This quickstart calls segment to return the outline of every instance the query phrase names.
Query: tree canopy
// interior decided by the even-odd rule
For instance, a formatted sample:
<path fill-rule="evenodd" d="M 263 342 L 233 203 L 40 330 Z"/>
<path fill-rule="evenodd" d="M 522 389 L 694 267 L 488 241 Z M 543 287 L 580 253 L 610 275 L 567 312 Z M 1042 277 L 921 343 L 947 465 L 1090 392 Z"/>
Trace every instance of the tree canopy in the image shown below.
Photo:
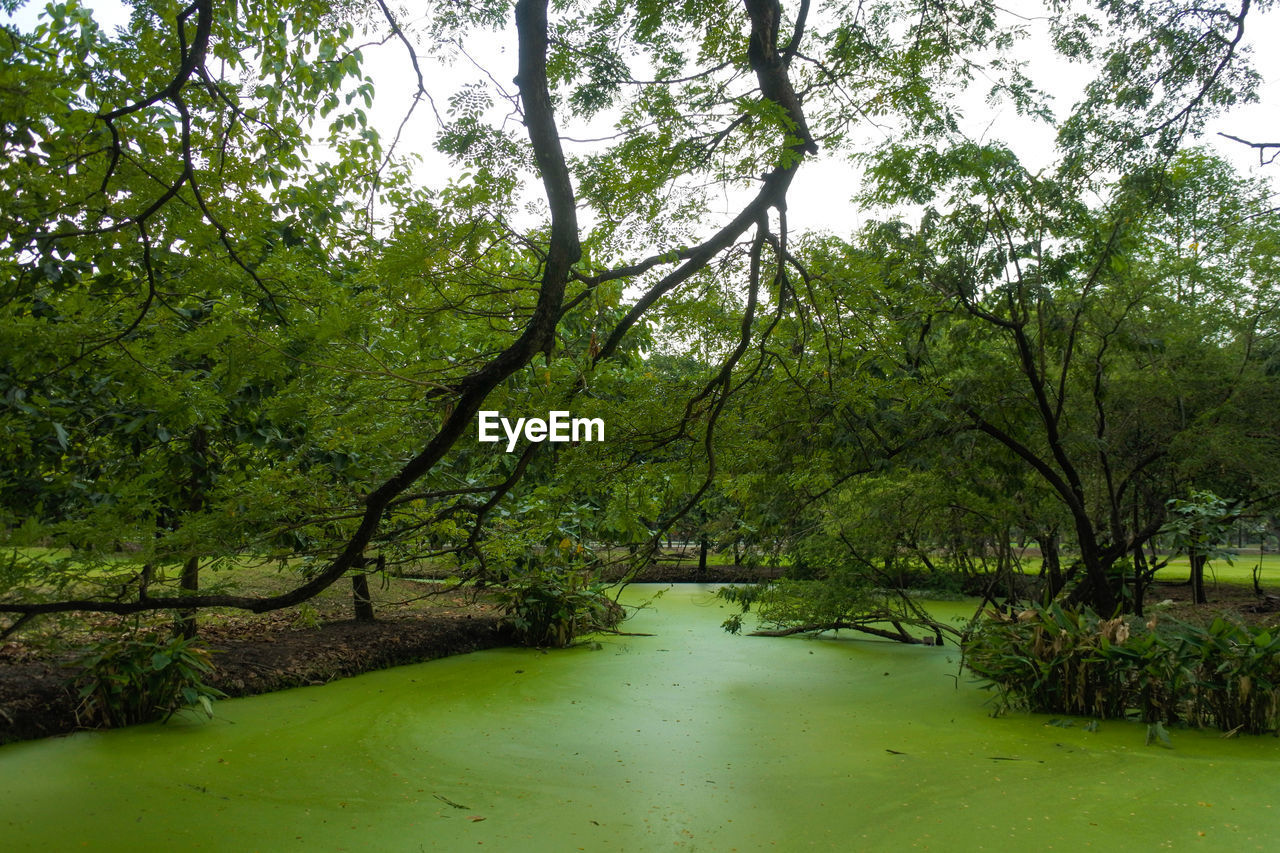
<path fill-rule="evenodd" d="M 1055 116 L 1017 58 L 1029 26 L 988 0 L 744 3 L 443 2 L 412 10 L 375 2 L 131 2 L 128 27 L 108 33 L 74 0 L 0 32 L 0 312 L 0 533 L 10 547 L 0 570 L 0 610 L 19 620 L 54 611 L 134 612 L 219 606 L 265 611 L 301 602 L 380 555 L 385 566 L 452 559 L 463 574 L 508 583 L 534 568 L 595 567 L 622 551 L 639 565 L 668 529 L 773 554 L 843 590 L 872 589 L 898 565 L 1006 561 L 1014 532 L 1079 556 L 1076 566 L 1053 566 L 1052 591 L 1111 611 L 1133 598 L 1137 554 L 1167 525 L 1169 501 L 1203 488 L 1264 512 L 1277 498 L 1277 220 L 1268 189 L 1192 143 L 1208 116 L 1255 96 L 1244 34 L 1271 2 L 1048 2 L 1051 46 L 1094 76 L 1069 114 Z M 787 224 L 792 181 L 813 160 L 846 161 L 862 227 L 842 234 L 795 233 Z M 965 133 L 966 100 L 979 85 L 1015 111 L 1057 127 L 1056 165 L 1032 173 L 1007 146 Z M 561 409 L 606 422 L 606 442 L 504 448 L 475 441 L 481 409 L 533 415 Z M 200 567 L 305 558 L 296 586 L 283 594 L 255 597 L 201 584 Z M 369 70 L 383 53 L 402 70 L 392 81 Z M 179 589 L 156 578 L 180 565 Z M 434 153 L 414 143 L 426 127 Z"/>

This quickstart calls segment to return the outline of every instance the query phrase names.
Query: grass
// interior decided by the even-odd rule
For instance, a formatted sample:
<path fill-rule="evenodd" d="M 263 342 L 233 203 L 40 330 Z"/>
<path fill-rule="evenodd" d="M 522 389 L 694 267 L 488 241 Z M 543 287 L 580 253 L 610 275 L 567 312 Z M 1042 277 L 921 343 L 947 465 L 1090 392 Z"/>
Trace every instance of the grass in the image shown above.
<path fill-rule="evenodd" d="M 1253 581 L 1253 571 L 1259 564 L 1260 557 L 1255 553 L 1238 555 L 1230 564 L 1223 560 L 1211 561 L 1206 567 L 1206 581 L 1246 585 L 1251 586 Z M 1189 560 L 1185 557 L 1171 559 L 1169 565 L 1157 572 L 1156 579 L 1160 581 L 1187 581 L 1190 571 Z M 1266 554 L 1261 557 L 1260 582 L 1265 589 L 1269 581 L 1273 584 L 1280 582 L 1280 554 Z"/>
<path fill-rule="evenodd" d="M 1254 569 L 1261 563 L 1260 581 L 1265 589 L 1269 580 L 1273 584 L 1280 585 L 1280 553 L 1268 553 L 1260 557 L 1255 546 L 1232 558 L 1231 564 L 1224 559 L 1211 561 L 1206 568 L 1206 581 L 1252 586 Z M 1156 573 L 1156 580 L 1163 582 L 1185 582 L 1189 579 L 1190 566 L 1187 556 L 1170 557 L 1169 564 Z M 1021 568 L 1024 575 L 1038 575 L 1041 570 L 1041 560 L 1039 556 L 1028 555 L 1021 558 Z M 1064 554 L 1062 560 L 1064 567 L 1070 562 L 1070 556 Z"/>
<path fill-rule="evenodd" d="M 259 615 L 232 608 L 204 608 L 198 617 L 202 633 L 211 628 L 213 633 L 264 630 L 307 630 L 328 622 L 354 618 L 352 584 L 342 578 L 305 603 Z M 478 602 L 475 591 L 373 574 L 368 581 L 376 618 L 456 613 L 489 609 L 490 605 Z M 211 560 L 201 565 L 201 593 L 221 593 L 261 597 L 284 593 L 304 582 L 301 560 L 281 562 L 247 558 Z M 48 614 L 22 628 L 21 642 L 34 650 L 81 645 L 95 636 L 125 624 L 166 628 L 174 619 L 171 611 L 159 611 L 129 616 L 83 613 Z M 142 566 L 125 554 L 86 571 L 87 580 L 57 591 L 47 588 L 42 592 L 64 598 L 76 596 L 110 597 L 128 582 L 136 595 L 136 576 Z M 177 595 L 180 565 L 157 566 L 150 589 L 153 596 Z M 49 549 L 22 548 L 18 553 L 29 559 L 57 559 L 67 554 Z M 6 644 L 0 643 L 0 652 L 16 652 Z M 9 621 L 0 618 L 0 628 Z"/>
<path fill-rule="evenodd" d="M 1269 581 L 1280 588 L 1280 553 L 1269 552 L 1259 557 L 1257 545 L 1245 549 L 1229 563 L 1222 559 L 1211 561 L 1206 568 L 1206 581 L 1251 586 L 1253 582 L 1253 572 L 1261 560 L 1260 582 L 1265 589 Z M 1172 557 L 1168 565 L 1156 573 L 1156 580 L 1162 582 L 1184 582 L 1188 580 L 1190 569 L 1188 557 Z M 678 566 L 693 567 L 698 564 L 698 547 L 689 544 L 682 552 L 680 548 L 664 549 L 661 560 Z M 1041 557 L 1029 554 L 1021 558 L 1022 572 L 1027 575 L 1038 575 L 1041 570 Z M 718 552 L 711 551 L 708 555 L 708 566 L 732 566 L 733 562 L 732 551 Z M 1070 562 L 1070 555 L 1064 554 L 1062 559 L 1064 567 Z M 783 559 L 783 566 L 790 561 Z"/>

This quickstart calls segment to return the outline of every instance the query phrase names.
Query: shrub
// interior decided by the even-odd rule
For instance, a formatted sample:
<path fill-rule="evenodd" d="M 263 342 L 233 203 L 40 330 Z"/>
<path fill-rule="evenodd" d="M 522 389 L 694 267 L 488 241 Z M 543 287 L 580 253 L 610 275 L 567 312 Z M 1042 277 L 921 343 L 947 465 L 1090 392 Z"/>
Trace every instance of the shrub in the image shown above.
<path fill-rule="evenodd" d="M 594 631 L 612 629 L 623 619 L 623 609 L 605 594 L 603 585 L 592 581 L 586 571 L 558 568 L 538 568 L 509 580 L 497 594 L 504 613 L 504 622 L 514 630 L 517 640 L 527 646 L 567 647 L 577 636 Z"/>
<path fill-rule="evenodd" d="M 1224 730 L 1257 733 L 1276 729 L 1280 722 L 1280 636 L 1266 630 L 1252 628 L 1218 617 L 1208 629 L 1198 629 L 1198 641 L 1195 645 L 1199 658 L 1188 714 L 1190 720 L 1198 724 L 1216 726 Z"/>
<path fill-rule="evenodd" d="M 1208 628 L 1176 622 L 1157 628 L 1155 620 L 1134 629 L 1124 618 L 1105 620 L 1086 608 L 1071 610 L 1056 605 L 1024 611 L 1015 618 L 992 612 L 964 642 L 965 665 L 998 694 L 998 707 L 1106 718 L 1135 717 L 1162 731 L 1165 724 L 1181 722 L 1260 734 L 1280 728 L 1280 636 L 1220 617 Z"/>
<path fill-rule="evenodd" d="M 166 721 L 182 708 L 198 707 L 209 717 L 213 717 L 212 700 L 226 696 L 203 680 L 211 670 L 210 653 L 191 639 L 130 633 L 100 641 L 87 649 L 73 665 L 81 669 L 75 680 L 80 704 L 76 712 L 80 724 L 90 726 L 121 726 L 161 719 Z"/>
<path fill-rule="evenodd" d="M 1001 707 L 1022 707 L 1039 712 L 1074 714 L 1104 719 L 1123 715 L 1127 703 L 1122 667 L 1116 665 L 1110 648 L 1129 639 L 1131 629 L 1121 620 L 1101 620 L 1091 610 L 1072 611 L 1056 606 L 1024 611 L 1014 619 L 993 611 L 965 643 L 965 665 L 997 690 Z"/>

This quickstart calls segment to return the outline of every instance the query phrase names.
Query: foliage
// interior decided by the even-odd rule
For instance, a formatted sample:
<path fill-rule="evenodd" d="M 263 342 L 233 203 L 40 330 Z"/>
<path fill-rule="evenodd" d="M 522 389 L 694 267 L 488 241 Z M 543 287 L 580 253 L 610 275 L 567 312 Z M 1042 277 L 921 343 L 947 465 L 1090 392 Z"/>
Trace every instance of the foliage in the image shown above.
<path fill-rule="evenodd" d="M 1228 537 L 1237 518 L 1236 508 L 1227 501 L 1208 490 L 1196 490 L 1186 499 L 1173 498 L 1168 502 L 1169 519 L 1161 529 L 1161 533 L 1168 537 L 1170 546 L 1175 553 L 1210 559 L 1223 559 L 1230 563 L 1235 552 L 1226 546 Z"/>
<path fill-rule="evenodd" d="M 1162 157 L 1174 152 L 1187 136 L 1196 134 L 1213 111 L 1255 100 L 1259 73 L 1242 59 L 1249 49 L 1241 42 L 1252 19 L 1273 5 L 1267 0 L 1156 0 L 1147 3 L 1130 0 L 1094 0 L 1088 3 L 1052 0 L 1051 9 L 1071 12 L 1054 18 L 1049 26 L 1058 52 L 1072 62 L 1098 62 L 1100 72 L 1086 87 L 1085 95 L 1060 129 L 1060 142 L 1068 149 L 1091 148 L 1093 155 L 1124 163 L 1148 151 Z M 1089 12 L 1076 11 L 1081 6 L 1092 6 Z"/>
<path fill-rule="evenodd" d="M 79 669 L 75 682 L 80 702 L 76 716 L 83 725 L 114 727 L 170 718 L 184 708 L 198 708 L 209 717 L 213 716 L 212 701 L 226 695 L 207 684 L 205 678 L 212 668 L 209 652 L 194 641 L 180 636 L 161 637 L 131 632 L 101 639 L 91 646 L 71 665 Z"/>
<path fill-rule="evenodd" d="M 568 646 L 579 636 L 596 631 L 614 629 L 622 619 L 623 611 L 607 594 L 603 585 L 589 581 L 583 572 L 563 569 L 550 569 L 531 573 L 509 581 L 498 591 L 498 599 L 504 614 L 504 620 L 514 631 L 519 642 L 529 646 L 562 648 Z"/>
<path fill-rule="evenodd" d="M 1079 555 L 1083 571 L 1051 571 L 1053 590 L 1109 609 L 1122 601 L 1119 566 L 1160 528 L 1167 498 L 1204 486 L 1235 497 L 1276 492 L 1276 218 L 1263 189 L 1181 142 L 1212 111 L 1250 97 L 1256 79 L 1236 45 L 1249 8 L 1168 0 L 1048 4 L 1055 49 L 1098 64 L 1099 76 L 1061 130 L 1058 165 L 1033 171 L 1002 144 L 968 138 L 957 97 L 979 79 L 1022 114 L 1052 119 L 1010 50 L 1028 28 L 990 2 L 874 0 L 833 11 L 799 3 L 430 3 L 412 23 L 385 3 L 197 1 L 185 7 L 139 0 L 127 28 L 109 33 L 80 2 L 53 3 L 31 28 L 3 28 L 0 247 L 0 539 L 70 556 L 0 565 L 3 613 L 231 607 L 257 611 L 296 604 L 348 574 L 373 546 L 392 569 L 448 556 L 463 575 L 503 585 L 531 643 L 563 642 L 593 605 L 577 569 L 543 558 L 565 538 L 642 563 L 662 532 L 753 550 L 818 583 L 772 590 L 782 621 L 862 619 L 882 606 L 875 591 L 907 573 L 1015 576 L 1011 542 L 1026 537 Z M 816 153 L 853 159 L 876 221 L 854 236 L 791 233 L 787 192 L 796 173 Z M 470 440 L 480 408 L 522 415 L 563 408 L 608 422 L 607 446 L 493 448 Z M 247 557 L 305 564 L 293 590 L 267 598 L 200 592 L 199 570 Z M 375 50 L 398 51 L 418 83 L 376 94 L 363 65 Z M 512 89 L 465 45 L 511 37 L 520 67 Z M 397 150 L 413 136 L 429 103 L 436 122 L 432 153 Z M 181 596 L 151 580 L 182 565 Z M 463 76 L 422 72 L 437 58 Z M 388 94 L 405 109 L 382 126 Z"/>
<path fill-rule="evenodd" d="M 1229 502 L 1208 490 L 1194 490 L 1188 499 L 1170 499 L 1167 503 L 1169 517 L 1161 530 L 1175 553 L 1189 555 L 1193 598 L 1196 603 L 1206 603 L 1204 584 L 1204 571 L 1209 560 L 1224 558 L 1229 565 L 1234 551 L 1224 546 L 1240 513 L 1236 502 Z"/>
<path fill-rule="evenodd" d="M 1160 624 L 1155 620 L 1134 628 L 1123 616 L 1104 620 L 1088 608 L 1068 609 L 1055 604 L 1048 607 L 1034 607 L 1012 617 L 992 611 L 964 642 L 965 666 L 996 692 L 999 709 L 1022 708 L 1037 712 L 1089 716 L 1101 719 L 1135 717 L 1154 727 L 1180 723 L 1258 734 L 1280 729 L 1280 634 L 1219 617 L 1208 627 L 1176 622 Z"/>
<path fill-rule="evenodd" d="M 1214 725 L 1228 731 L 1242 730 L 1253 734 L 1280 729 L 1280 633 L 1271 629 L 1251 628 L 1219 617 L 1206 629 L 1193 629 L 1190 645 L 1200 653 L 1195 679 L 1191 685 L 1191 701 L 1188 719 L 1200 725 Z"/>
<path fill-rule="evenodd" d="M 504 623 L 512 629 L 518 641 L 529 646 L 562 648 L 571 644 L 578 636 L 595 631 L 614 629 L 624 616 L 622 608 L 608 596 L 606 586 L 595 580 L 587 565 L 591 557 L 582 546 L 566 536 L 548 543 L 545 548 L 528 549 L 512 566 L 496 592 L 497 600 L 504 615 Z"/>
<path fill-rule="evenodd" d="M 1025 707 L 1038 712 L 1053 712 L 1110 718 L 1123 716 L 1127 707 L 1123 678 L 1104 651 L 1129 639 L 1131 630 L 1124 618 L 1102 620 L 1090 610 L 1069 611 L 1057 605 L 1025 611 L 1014 621 L 992 613 L 964 643 L 966 667 L 997 688 L 1002 707 Z"/>
<path fill-rule="evenodd" d="M 736 634 L 742 631 L 742 616 L 754 609 L 758 622 L 771 627 L 766 633 L 780 634 L 851 630 L 909 643 L 923 641 L 906 630 L 915 627 L 928 632 L 929 636 L 923 642 L 941 644 L 944 633 L 956 634 L 956 629 L 932 618 L 908 591 L 873 587 L 866 576 L 853 572 L 833 573 L 829 579 L 798 580 L 785 578 L 765 583 L 743 586 L 725 586 L 716 591 L 718 597 L 737 606 L 741 612 L 730 615 L 721 626 L 730 633 Z"/>

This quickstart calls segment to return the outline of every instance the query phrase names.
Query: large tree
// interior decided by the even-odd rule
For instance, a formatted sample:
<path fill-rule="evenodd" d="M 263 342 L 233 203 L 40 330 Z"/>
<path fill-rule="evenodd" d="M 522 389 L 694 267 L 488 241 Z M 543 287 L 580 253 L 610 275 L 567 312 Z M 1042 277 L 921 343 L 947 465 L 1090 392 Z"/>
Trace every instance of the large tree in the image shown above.
<path fill-rule="evenodd" d="M 176 335 L 181 323 L 154 320 L 172 313 L 197 327 L 219 322 L 235 330 L 223 346 L 259 348 L 368 395 L 348 401 L 372 421 L 403 425 L 404 433 L 357 478 L 343 477 L 357 501 L 331 491 L 323 508 L 269 500 L 241 547 L 259 550 L 271 530 L 320 523 L 329 536 L 329 562 L 293 591 L 263 598 L 223 594 L 157 595 L 143 583 L 124 596 L 9 600 L 2 609 L 18 615 L 73 609 L 125 612 L 224 605 L 262 611 L 303 601 L 358 565 L 388 518 L 419 513 L 401 528 L 419 530 L 452 517 L 478 525 L 524 473 L 528 453 L 485 478 L 458 477 L 456 448 L 488 397 L 538 359 L 547 365 L 573 359 L 589 374 L 611 370 L 629 333 L 667 302 L 731 274 L 740 331 L 681 419 L 710 451 L 714 426 L 762 314 L 779 306 L 787 249 L 787 190 L 805 159 L 848 140 L 860 114 L 891 116 L 912 127 L 947 121 L 941 95 L 997 29 L 994 8 L 983 2 L 939 4 L 889 0 L 811 17 L 807 1 L 787 10 L 771 0 L 625 7 L 572 4 L 549 12 L 546 2 L 439 5 L 415 31 L 390 6 L 299 1 L 258 5 L 196 0 L 190 5 L 135 3 L 128 31 L 104 33 L 83 6 L 58 4 L 33 31 L 5 27 L 3 218 L 7 325 L 36 341 L 43 368 L 6 372 L 6 430 L 42 443 L 43 452 L 26 459 L 32 485 L 71 465 L 58 451 L 85 445 L 92 420 L 53 420 L 52 401 L 84 396 L 140 334 Z M 360 66 L 369 39 L 407 50 L 414 109 L 428 102 L 441 110 L 438 144 L 464 171 L 446 185 L 418 186 L 395 149 L 395 136 L 373 132 L 367 107 L 374 93 Z M 303 475 L 352 460 L 335 424 L 314 424 L 263 466 L 236 444 L 217 451 L 241 457 L 243 497 L 285 493 L 266 474 L 282 465 Z M 424 54 L 439 51 L 460 59 L 476 34 L 513 44 L 517 58 L 514 91 L 487 74 L 447 99 L 433 95 Z M 5 492 L 10 521 L 57 545 L 58 525 L 84 517 L 87 504 L 62 488 L 58 509 Z M 602 141 L 566 152 L 564 124 L 614 127 Z M 203 366 L 188 378 L 224 398 L 247 388 Z M 179 498 L 167 529 L 182 530 L 209 502 Z M 259 419 L 219 403 L 221 435 Z M 560 334 L 574 315 L 591 325 L 579 351 Z M 205 436 L 216 417 L 192 405 L 181 420 Z M 517 135 L 492 107 L 505 99 L 524 125 Z M 107 408 L 141 396 L 123 376 Z M 598 313 L 626 289 L 636 294 L 616 317 Z M 729 215 L 715 215 L 710 200 L 725 193 L 737 199 Z M 321 389 L 302 370 L 290 387 Z M 528 215 L 520 212 L 535 188 L 543 198 Z M 123 514 L 145 511 L 118 493 Z"/>
<path fill-rule="evenodd" d="M 773 344 L 804 348 L 819 301 L 788 226 L 789 187 L 810 158 L 863 151 L 865 130 L 936 143 L 959 127 L 951 97 L 983 74 L 1020 110 L 1035 111 L 1038 95 L 1004 54 L 1019 29 L 988 0 L 901 0 L 785 6 L 773 0 L 657 4 L 437 3 L 415 20 L 389 5 L 302 0 L 265 4 L 197 0 L 186 7 L 146 0 L 134 4 L 128 32 L 104 33 L 78 4 L 53 5 L 35 30 L 5 27 L 0 227 L 7 329 L 15 329 L 1 427 L 16 439 L 24 494 L 4 486 L 5 524 L 49 545 L 105 545 L 71 538 L 98 510 L 76 490 L 87 464 L 127 473 L 123 438 L 135 420 L 172 470 L 163 498 L 118 490 L 110 496 L 117 517 L 153 518 L 174 546 L 156 554 L 190 561 L 213 540 L 221 553 L 274 553 L 284 541 L 314 553 L 317 570 L 284 595 L 159 594 L 142 582 L 104 597 L 14 593 L 0 609 L 19 616 L 62 610 L 135 611 L 225 606 L 261 611 L 300 602 L 362 565 L 371 544 L 410 556 L 450 552 L 484 563 L 484 528 L 531 470 L 542 445 L 508 456 L 482 452 L 468 438 L 478 411 L 505 400 L 599 406 L 631 392 L 637 334 L 671 349 L 691 348 L 705 371 L 688 382 L 665 423 L 637 421 L 631 462 L 688 452 L 687 477 L 655 520 L 659 527 L 700 506 L 729 459 L 717 455 L 731 398 L 785 364 Z M 1102 58 L 1114 79 L 1116 56 L 1137 55 L 1162 96 L 1150 115 L 1115 130 L 1125 97 L 1095 86 L 1071 127 L 1071 181 L 1175 146 L 1207 108 L 1249 93 L 1236 47 L 1250 4 L 1232 12 L 1164 0 L 1140 4 L 1100 2 L 1091 19 L 1057 3 L 1060 47 L 1079 54 L 1083 27 L 1117 36 Z M 361 65 L 375 44 L 402 52 L 409 112 L 382 135 L 375 131 L 374 86 Z M 429 106 L 437 123 L 436 148 L 452 160 L 444 180 L 416 175 L 404 144 Z M 514 88 L 472 48 L 482 39 L 514 49 Z M 438 89 L 435 60 L 477 69 L 456 92 Z M 1169 33 L 1156 50 L 1134 55 L 1142 29 Z M 171 393 L 174 412 L 148 397 L 150 387 Z M 857 372 L 857 358 L 829 365 Z"/>

